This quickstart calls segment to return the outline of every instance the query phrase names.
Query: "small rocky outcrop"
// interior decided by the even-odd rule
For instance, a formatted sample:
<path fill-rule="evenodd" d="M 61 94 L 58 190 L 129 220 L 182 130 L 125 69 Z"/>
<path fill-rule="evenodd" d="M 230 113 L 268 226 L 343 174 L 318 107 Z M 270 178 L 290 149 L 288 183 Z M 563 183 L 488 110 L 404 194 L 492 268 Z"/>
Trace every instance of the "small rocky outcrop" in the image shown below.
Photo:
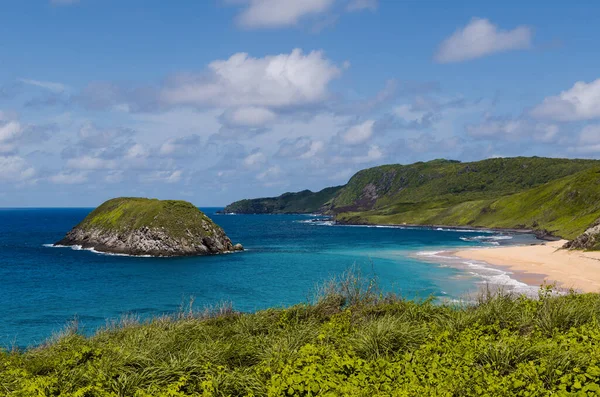
<path fill-rule="evenodd" d="M 201 211 L 190 203 L 183 201 L 136 198 L 117 198 L 105 202 L 91 213 L 78 225 L 73 228 L 56 246 L 71 246 L 78 245 L 102 252 L 140 256 L 145 255 L 167 257 L 217 254 L 227 252 L 244 250 L 240 243 L 234 246 L 223 230 Z"/>
<path fill-rule="evenodd" d="M 575 239 L 565 244 L 564 248 L 569 249 L 597 250 L 600 250 L 600 219 L 589 228 L 581 235 Z"/>

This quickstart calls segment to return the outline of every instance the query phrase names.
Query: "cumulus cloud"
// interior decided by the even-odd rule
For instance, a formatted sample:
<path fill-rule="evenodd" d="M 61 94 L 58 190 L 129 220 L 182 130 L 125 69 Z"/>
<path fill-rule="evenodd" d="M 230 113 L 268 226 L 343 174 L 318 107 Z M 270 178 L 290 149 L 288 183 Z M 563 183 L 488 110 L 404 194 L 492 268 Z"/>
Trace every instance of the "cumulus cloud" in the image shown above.
<path fill-rule="evenodd" d="M 364 122 L 349 128 L 344 132 L 343 132 L 341 136 L 343 143 L 350 145 L 356 145 L 361 144 L 369 140 L 373 134 L 373 128 L 375 124 L 375 120 L 366 120 Z"/>
<path fill-rule="evenodd" d="M 53 175 L 48 178 L 49 181 L 56 184 L 80 184 L 84 183 L 88 181 L 88 177 L 86 172 L 60 172 L 60 173 Z"/>
<path fill-rule="evenodd" d="M 534 118 L 549 119 L 561 121 L 570 121 L 587 120 L 600 118 L 600 79 L 588 83 L 581 81 L 575 83 L 573 87 L 568 90 L 562 92 L 558 95 L 545 98 L 542 103 L 532 109 L 531 114 Z"/>
<path fill-rule="evenodd" d="M 26 160 L 19 156 L 16 155 L 0 156 L 0 173 L 0 180 L 8 182 L 21 182 L 32 178 L 35 174 L 35 170 Z"/>
<path fill-rule="evenodd" d="M 78 144 L 87 148 L 93 148 L 93 149 L 109 147 L 118 141 L 131 138 L 135 133 L 133 130 L 124 128 L 100 128 L 93 123 L 88 121 L 83 123 L 80 128 L 77 135 L 79 139 Z"/>
<path fill-rule="evenodd" d="M 8 121 L 0 125 L 0 143 L 4 144 L 13 142 L 20 136 L 22 132 L 22 128 L 20 123 L 16 121 Z"/>
<path fill-rule="evenodd" d="M 315 51 L 305 54 L 299 49 L 295 49 L 289 54 L 272 55 L 261 58 L 250 57 L 247 53 L 236 53 L 226 60 L 220 60 L 209 63 L 207 73 L 182 75 L 171 80 L 169 85 L 162 90 L 161 98 L 166 104 L 173 105 L 240 107 L 248 106 L 261 107 L 282 107 L 309 104 L 319 102 L 327 97 L 327 85 L 341 74 L 340 69 L 324 57 L 323 51 Z M 265 112 L 261 111 L 262 117 L 265 118 Z M 244 114 L 247 118 L 251 111 Z"/>
<path fill-rule="evenodd" d="M 173 184 L 181 181 L 183 174 L 183 170 L 176 170 L 172 171 L 168 170 L 164 170 L 162 171 L 155 171 L 148 173 L 140 175 L 140 181 L 144 183 L 152 183 L 156 182 Z"/>
<path fill-rule="evenodd" d="M 600 144 L 600 125 L 589 125 L 584 127 L 580 135 L 579 139 L 580 143 L 585 145 L 590 144 Z"/>
<path fill-rule="evenodd" d="M 527 49 L 531 47 L 532 36 L 533 34 L 530 28 L 526 26 L 520 26 L 512 30 L 501 30 L 487 19 L 477 18 L 473 18 L 468 25 L 463 28 L 459 29 L 441 43 L 435 56 L 435 60 L 440 63 L 447 63 L 464 61 L 482 57 L 495 53 L 513 50 Z"/>
<path fill-rule="evenodd" d="M 229 0 L 229 3 L 245 6 L 237 18 L 238 24 L 246 28 L 275 28 L 295 25 L 303 18 L 307 16 L 321 14 L 329 10 L 335 2 L 335 0 L 304 0 L 300 1 L 296 0 Z"/>
<path fill-rule="evenodd" d="M 230 109 L 224 112 L 221 118 L 225 125 L 235 127 L 260 127 L 275 120 L 276 114 L 271 110 L 261 107 L 250 106 L 246 107 L 242 107 Z"/>
<path fill-rule="evenodd" d="M 560 138 L 559 134 L 560 130 L 559 126 L 555 124 L 543 123 L 526 118 L 519 118 L 515 119 L 499 117 L 488 117 L 482 123 L 468 124 L 464 127 L 468 135 L 474 138 L 493 140 L 530 140 L 542 143 L 554 143 Z"/>
<path fill-rule="evenodd" d="M 243 163 L 247 168 L 252 168 L 260 165 L 265 163 L 267 160 L 266 156 L 262 152 L 258 151 L 249 155 L 244 158 Z"/>
<path fill-rule="evenodd" d="M 325 142 L 318 140 L 312 140 L 311 138 L 303 136 L 295 139 L 283 139 L 280 143 L 280 147 L 276 154 L 276 157 L 287 158 L 309 159 L 314 157 L 325 150 Z"/>
<path fill-rule="evenodd" d="M 353 153 L 344 152 L 332 157 L 330 163 L 334 165 L 349 164 L 362 164 L 375 162 L 382 159 L 385 155 L 383 151 L 379 145 L 372 144 L 374 145 L 369 145 L 365 154 L 363 147 L 359 147 L 359 152 L 354 151 Z"/>
<path fill-rule="evenodd" d="M 588 154 L 600 153 L 600 125 L 597 124 L 593 125 L 588 125 L 583 128 L 579 134 L 579 136 L 574 145 L 570 146 L 570 151 L 575 153 Z"/>
<path fill-rule="evenodd" d="M 117 167 L 117 162 L 114 160 L 110 160 L 87 155 L 70 159 L 67 162 L 67 167 L 69 168 L 83 170 L 91 170 L 114 169 Z"/>
<path fill-rule="evenodd" d="M 161 145 L 158 151 L 160 155 L 175 158 L 180 158 L 194 156 L 198 155 L 202 148 L 203 140 L 199 135 L 193 134 L 192 135 L 169 139 Z"/>
<path fill-rule="evenodd" d="M 23 125 L 18 121 L 0 114 L 0 152 L 4 153 L 17 152 L 19 148 L 25 145 L 33 145 L 41 143 L 50 138 L 49 131 L 56 131 L 57 127 L 53 124 L 45 125 Z"/>
<path fill-rule="evenodd" d="M 275 165 L 262 172 L 257 175 L 257 179 L 263 181 L 267 180 L 268 181 L 273 182 L 273 178 L 274 179 L 278 177 L 282 174 L 282 170 L 279 165 Z"/>

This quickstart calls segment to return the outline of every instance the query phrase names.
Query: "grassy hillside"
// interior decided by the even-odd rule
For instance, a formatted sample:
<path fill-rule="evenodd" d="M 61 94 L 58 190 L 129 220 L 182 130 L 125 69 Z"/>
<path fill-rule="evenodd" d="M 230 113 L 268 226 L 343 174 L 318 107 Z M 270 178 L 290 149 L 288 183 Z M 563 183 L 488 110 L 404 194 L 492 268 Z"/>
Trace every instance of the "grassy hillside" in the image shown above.
<path fill-rule="evenodd" d="M 558 236 L 570 239 L 577 237 L 600 217 L 598 178 L 596 170 L 600 169 L 600 160 L 560 159 L 532 157 L 500 158 L 467 163 L 448 160 L 437 160 L 406 165 L 386 165 L 363 170 L 354 175 L 346 186 L 327 189 L 318 193 L 307 191 L 294 194 L 288 193 L 276 198 L 271 198 L 239 201 L 227 207 L 226 212 L 247 213 L 283 213 L 320 211 L 335 215 L 338 221 L 352 223 L 402 224 L 497 227 L 502 228 L 524 228 L 550 231 Z"/>
<path fill-rule="evenodd" d="M 187 236 L 189 231 L 196 231 L 201 234 L 212 233 L 209 229 L 203 227 L 203 222 L 208 222 L 214 226 L 214 222 L 192 204 L 184 201 L 121 197 L 109 200 L 98 207 L 85 218 L 78 226 L 84 229 L 93 227 L 110 230 L 120 229 L 125 230 L 132 230 L 144 227 L 153 228 L 164 228 L 173 236 Z"/>
<path fill-rule="evenodd" d="M 248 199 L 235 202 L 227 206 L 223 212 L 228 213 L 251 214 L 282 213 L 312 213 L 319 212 L 324 205 L 331 201 L 341 188 L 341 186 L 327 188 L 315 193 L 309 190 L 305 190 L 297 193 L 286 193 L 280 196 L 276 197 L 253 199 Z"/>
<path fill-rule="evenodd" d="M 396 223 L 481 226 L 486 227 L 546 229 L 561 237 L 572 239 L 579 235 L 600 217 L 600 167 L 596 167 L 542 185 L 519 193 L 500 196 L 489 199 L 470 200 L 454 204 L 453 199 L 440 198 L 426 201 L 395 203 L 368 211 L 352 211 L 338 214 L 338 218 L 343 221 L 362 223 Z M 468 198 L 488 195 L 483 192 L 475 193 L 467 192 Z"/>
<path fill-rule="evenodd" d="M 28 351 L 0 352 L 0 394 L 8 396 L 68 396 L 107 397 L 130 396 L 405 396 L 591 396 L 600 393 L 600 294 L 556 296 L 543 291 L 537 300 L 503 294 L 481 296 L 474 305 L 435 305 L 431 301 L 413 302 L 393 296 L 383 296 L 371 288 L 360 289 L 361 282 L 350 276 L 313 305 L 301 305 L 286 309 L 273 309 L 251 314 L 238 314 L 225 305 L 216 311 L 184 312 L 175 317 L 164 317 L 143 324 L 129 318 L 88 338 L 81 336 L 73 326 L 45 345 Z"/>
<path fill-rule="evenodd" d="M 406 165 L 387 165 L 364 170 L 357 173 L 340 192 L 333 202 L 333 207 L 337 213 L 349 209 L 365 210 L 382 208 L 392 204 L 408 206 L 412 204 L 424 205 L 425 208 L 447 204 L 492 198 L 517 193 L 584 170 L 596 166 L 600 167 L 600 161 L 541 158 L 500 158 L 468 163 L 445 160 L 437 160 Z"/>

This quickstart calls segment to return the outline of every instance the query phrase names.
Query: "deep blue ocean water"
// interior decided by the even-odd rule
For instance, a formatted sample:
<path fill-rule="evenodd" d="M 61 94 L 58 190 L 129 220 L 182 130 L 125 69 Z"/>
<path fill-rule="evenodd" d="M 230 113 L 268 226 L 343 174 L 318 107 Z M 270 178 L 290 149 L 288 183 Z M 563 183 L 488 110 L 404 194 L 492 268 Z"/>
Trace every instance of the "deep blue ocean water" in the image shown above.
<path fill-rule="evenodd" d="M 506 273 L 485 268 L 479 264 L 448 266 L 442 259 L 421 253 L 457 247 L 471 247 L 511 243 L 530 243 L 534 237 L 526 235 L 506 236 L 479 232 L 417 229 L 333 226 L 327 222 L 313 222 L 316 218 L 306 215 L 216 215 L 217 208 L 203 208 L 227 233 L 234 243 L 240 242 L 247 248 L 247 252 L 206 257 L 172 258 L 141 258 L 106 255 L 68 248 L 51 248 L 43 245 L 57 242 L 92 209 L 0 209 L 0 347 L 29 346 L 41 343 L 76 317 L 84 331 L 89 333 L 106 324 L 107 319 L 115 319 L 133 313 L 145 317 L 176 312 L 194 296 L 196 308 L 229 300 L 238 311 L 253 311 L 275 306 L 287 306 L 307 301 L 316 285 L 342 273 L 355 264 L 366 274 L 375 272 L 383 288 L 410 297 L 430 297 L 460 298 L 488 276 L 507 278 Z"/>

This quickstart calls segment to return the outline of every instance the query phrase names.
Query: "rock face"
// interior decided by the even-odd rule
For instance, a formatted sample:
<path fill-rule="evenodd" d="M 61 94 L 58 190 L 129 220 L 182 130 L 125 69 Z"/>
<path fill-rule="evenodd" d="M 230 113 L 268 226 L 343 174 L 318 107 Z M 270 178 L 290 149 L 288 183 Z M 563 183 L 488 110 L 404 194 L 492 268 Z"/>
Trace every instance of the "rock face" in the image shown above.
<path fill-rule="evenodd" d="M 146 255 L 167 257 L 216 254 L 244 249 L 240 244 L 234 246 L 223 230 L 207 216 L 190 203 L 182 201 L 135 198 L 117 198 L 105 202 L 86 217 L 80 224 L 76 226 L 60 241 L 54 245 L 68 246 L 79 245 L 85 248 L 92 248 L 101 252 L 124 254 L 137 256 Z"/>
<path fill-rule="evenodd" d="M 564 248 L 569 249 L 599 250 L 600 250 L 600 218 L 588 229 L 581 235 L 575 239 L 565 244 Z"/>

